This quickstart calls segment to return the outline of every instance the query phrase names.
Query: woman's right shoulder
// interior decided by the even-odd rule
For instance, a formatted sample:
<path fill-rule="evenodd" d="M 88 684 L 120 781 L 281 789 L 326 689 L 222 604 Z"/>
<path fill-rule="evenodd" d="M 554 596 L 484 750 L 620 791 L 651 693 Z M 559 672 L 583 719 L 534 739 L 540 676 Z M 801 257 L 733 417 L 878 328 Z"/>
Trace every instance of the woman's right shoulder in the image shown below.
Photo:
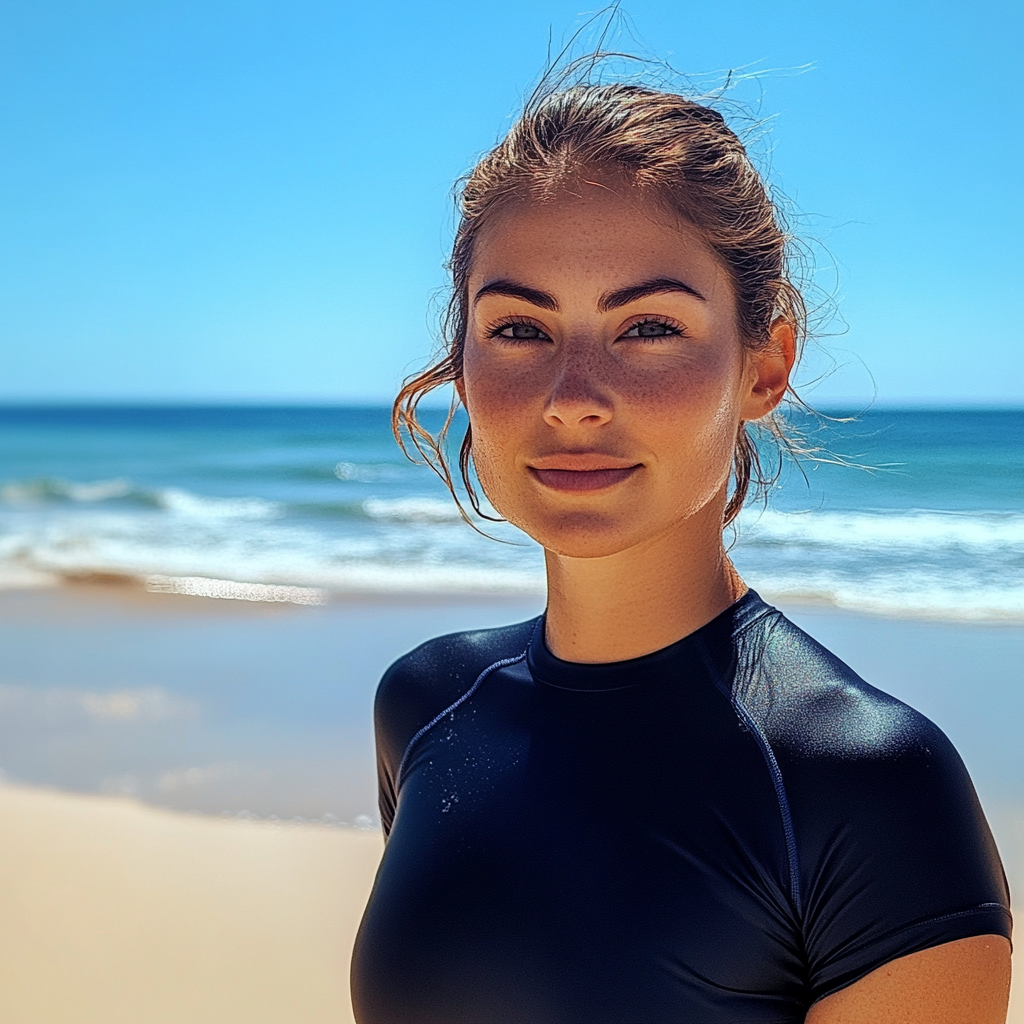
<path fill-rule="evenodd" d="M 454 633 L 431 639 L 396 660 L 385 672 L 377 689 L 374 716 L 378 753 L 397 765 L 413 737 L 466 693 L 474 684 L 482 672 L 499 662 L 523 656 L 538 621 L 534 619 L 498 628 Z"/>

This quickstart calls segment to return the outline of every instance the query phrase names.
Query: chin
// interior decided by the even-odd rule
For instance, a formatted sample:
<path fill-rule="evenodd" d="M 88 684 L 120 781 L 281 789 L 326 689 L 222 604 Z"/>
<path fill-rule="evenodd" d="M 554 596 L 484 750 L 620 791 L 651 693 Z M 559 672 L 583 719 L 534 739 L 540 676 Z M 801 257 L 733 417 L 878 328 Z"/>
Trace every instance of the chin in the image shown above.
<path fill-rule="evenodd" d="M 634 545 L 638 540 L 634 523 L 631 528 L 626 528 L 617 517 L 591 512 L 576 511 L 555 516 L 533 517 L 527 522 L 517 522 L 516 525 L 549 551 L 555 554 L 571 558 L 598 558 L 616 554 Z"/>

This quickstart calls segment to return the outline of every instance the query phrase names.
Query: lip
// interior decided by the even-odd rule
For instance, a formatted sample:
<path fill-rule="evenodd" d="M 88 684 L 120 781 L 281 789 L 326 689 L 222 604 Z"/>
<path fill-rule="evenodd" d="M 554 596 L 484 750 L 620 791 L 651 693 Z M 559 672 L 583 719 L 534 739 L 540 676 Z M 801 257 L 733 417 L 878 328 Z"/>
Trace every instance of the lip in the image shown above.
<path fill-rule="evenodd" d="M 532 476 L 548 489 L 569 493 L 589 492 L 609 488 L 627 479 L 642 468 L 642 464 L 629 461 L 597 452 L 577 452 L 545 456 L 532 459 L 528 467 Z"/>

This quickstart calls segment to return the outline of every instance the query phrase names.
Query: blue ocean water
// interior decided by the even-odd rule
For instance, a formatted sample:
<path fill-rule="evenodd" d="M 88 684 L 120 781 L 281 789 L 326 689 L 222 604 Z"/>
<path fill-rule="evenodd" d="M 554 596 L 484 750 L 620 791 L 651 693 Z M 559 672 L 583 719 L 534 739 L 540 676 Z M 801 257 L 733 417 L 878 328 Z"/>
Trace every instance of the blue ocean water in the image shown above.
<path fill-rule="evenodd" d="M 142 577 L 158 588 L 194 578 L 339 591 L 537 593 L 544 584 L 539 548 L 509 525 L 488 529 L 507 544 L 485 539 L 464 524 L 439 481 L 427 468 L 410 464 L 394 444 L 386 408 L 9 407 L 0 409 L 0 587 L 52 583 L 69 576 L 104 572 Z M 888 614 L 992 620 L 1024 620 L 1024 411 L 870 410 L 850 422 L 797 420 L 810 445 L 831 454 L 787 465 L 765 508 L 753 503 L 741 517 L 731 552 L 744 577 L 768 597 L 819 602 Z M 227 588 L 226 595 L 302 600 L 303 591 Z"/>

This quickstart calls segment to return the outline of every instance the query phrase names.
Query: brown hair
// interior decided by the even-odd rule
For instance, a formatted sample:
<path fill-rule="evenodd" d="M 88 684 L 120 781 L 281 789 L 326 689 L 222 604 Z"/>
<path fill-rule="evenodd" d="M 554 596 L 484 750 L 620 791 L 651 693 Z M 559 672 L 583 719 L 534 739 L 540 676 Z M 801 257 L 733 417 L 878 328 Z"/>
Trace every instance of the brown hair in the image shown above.
<path fill-rule="evenodd" d="M 738 324 L 745 345 L 756 349 L 768 343 L 771 326 L 780 316 L 792 324 L 801 343 L 806 333 L 806 306 L 790 272 L 792 243 L 781 214 L 740 140 L 717 110 L 673 93 L 630 84 L 578 84 L 534 96 L 505 138 L 461 181 L 457 200 L 460 217 L 449 265 L 453 288 L 442 323 L 444 352 L 432 366 L 407 380 L 393 403 L 392 426 L 401 447 L 410 456 L 403 433 L 458 500 L 443 446 L 459 400 L 454 399 L 446 422 L 435 437 L 417 419 L 417 406 L 426 393 L 461 378 L 468 317 L 468 281 L 477 237 L 488 218 L 505 201 L 521 197 L 541 202 L 553 196 L 564 179 L 587 167 L 600 166 L 623 176 L 629 185 L 650 192 L 698 229 L 731 274 L 735 285 Z M 765 473 L 747 423 L 740 423 L 733 456 L 733 488 L 724 512 L 724 526 L 740 512 L 752 480 L 762 493 L 778 475 Z M 473 509 L 483 516 L 470 475 L 472 428 L 469 424 L 461 445 L 458 464 Z M 789 445 L 779 414 L 775 411 L 757 425 L 782 448 Z"/>

